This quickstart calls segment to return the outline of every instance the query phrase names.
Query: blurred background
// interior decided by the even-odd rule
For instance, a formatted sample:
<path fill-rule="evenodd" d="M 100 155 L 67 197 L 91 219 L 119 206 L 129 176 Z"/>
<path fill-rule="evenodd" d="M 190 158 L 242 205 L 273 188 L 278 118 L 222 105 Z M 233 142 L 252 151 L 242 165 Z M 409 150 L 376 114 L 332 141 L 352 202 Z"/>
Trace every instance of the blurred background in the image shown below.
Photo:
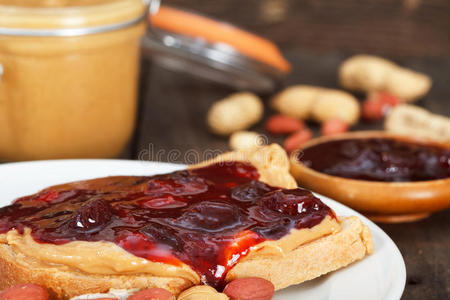
<path fill-rule="evenodd" d="M 162 4 L 186 9 L 234 24 L 275 42 L 292 66 L 292 70 L 281 85 L 308 84 L 339 89 L 337 70 L 343 60 L 355 54 L 372 54 L 391 59 L 402 65 L 427 74 L 433 79 L 433 85 L 428 95 L 417 103 L 435 113 L 450 115 L 450 104 L 448 98 L 450 83 L 450 3 L 444 0 L 424 1 L 417 0 L 355 1 L 299 1 L 287 0 L 237 1 L 196 1 L 168 0 Z M 191 76 L 170 71 L 152 64 L 150 60 L 143 60 L 140 96 L 141 105 L 140 132 L 136 132 L 134 154 L 144 151 L 144 158 L 150 142 L 157 148 L 196 149 L 200 151 L 209 148 L 227 149 L 227 140 L 213 135 L 205 129 L 205 117 L 212 102 L 229 95 L 234 89 Z M 382 129 L 382 123 L 362 123 L 356 129 Z M 260 95 L 267 101 L 272 94 Z M 311 128 L 316 132 L 320 129 L 312 123 Z M 190 127 L 181 135 L 176 133 Z M 280 138 L 270 137 L 275 141 L 281 142 Z M 261 131 L 262 125 L 255 129 Z M 176 161 L 184 162 L 182 158 Z"/>
<path fill-rule="evenodd" d="M 347 0 L 340 1 L 302 0 L 251 0 L 241 1 L 169 0 L 162 3 L 174 6 L 181 7 L 217 18 L 240 26 L 274 41 L 285 51 L 313 52 L 317 54 L 328 54 L 336 52 L 349 55 L 355 53 L 370 53 L 384 56 L 437 58 L 448 57 L 450 46 L 449 31 L 450 26 L 448 1 L 440 0 L 397 0 L 367 1 Z"/>

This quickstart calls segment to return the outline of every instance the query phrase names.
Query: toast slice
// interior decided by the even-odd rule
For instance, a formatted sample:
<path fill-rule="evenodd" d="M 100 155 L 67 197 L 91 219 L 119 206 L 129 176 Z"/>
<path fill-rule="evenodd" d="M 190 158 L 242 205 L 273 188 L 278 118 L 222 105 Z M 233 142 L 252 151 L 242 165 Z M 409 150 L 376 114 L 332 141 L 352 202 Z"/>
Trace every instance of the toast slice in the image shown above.
<path fill-rule="evenodd" d="M 304 244 L 281 257 L 250 257 L 239 262 L 230 270 L 226 278 L 228 280 L 245 277 L 256 276 L 270 280 L 279 289 L 317 277 L 345 266 L 362 258 L 373 251 L 372 240 L 368 228 L 356 217 L 340 219 L 341 230 L 337 232 Z M 67 299 L 82 294 L 106 292 L 111 289 L 141 289 L 155 287 L 164 288 L 177 295 L 182 291 L 196 283 L 183 277 L 171 276 L 163 277 L 140 273 L 122 275 L 106 274 L 92 274 L 59 265 L 43 262 L 6 243 L 4 235 L 0 239 L 0 290 L 21 283 L 35 283 L 47 288 L 51 295 L 51 299 Z M 285 188 L 294 188 L 298 185 L 289 173 L 289 162 L 286 154 L 282 148 L 277 145 L 271 145 L 261 148 L 227 153 L 216 158 L 192 167 L 198 167 L 219 161 L 236 160 L 249 162 L 259 170 L 260 180 L 268 184 Z M 92 184 L 101 184 L 101 180 L 67 184 L 75 188 Z"/>

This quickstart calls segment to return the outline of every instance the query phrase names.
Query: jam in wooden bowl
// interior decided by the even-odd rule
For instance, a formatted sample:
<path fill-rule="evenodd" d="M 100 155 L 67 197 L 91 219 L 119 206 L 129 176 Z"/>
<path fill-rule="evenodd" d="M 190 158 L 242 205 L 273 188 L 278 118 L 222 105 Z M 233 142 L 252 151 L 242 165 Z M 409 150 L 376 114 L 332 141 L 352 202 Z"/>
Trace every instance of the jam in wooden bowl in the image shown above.
<path fill-rule="evenodd" d="M 307 143 L 291 156 L 291 171 L 301 186 L 330 197 L 365 213 L 376 221 L 397 222 L 411 221 L 426 217 L 432 212 L 444 209 L 450 206 L 450 146 L 427 141 L 393 135 L 383 132 L 368 131 L 343 134 L 338 136 L 317 138 Z"/>

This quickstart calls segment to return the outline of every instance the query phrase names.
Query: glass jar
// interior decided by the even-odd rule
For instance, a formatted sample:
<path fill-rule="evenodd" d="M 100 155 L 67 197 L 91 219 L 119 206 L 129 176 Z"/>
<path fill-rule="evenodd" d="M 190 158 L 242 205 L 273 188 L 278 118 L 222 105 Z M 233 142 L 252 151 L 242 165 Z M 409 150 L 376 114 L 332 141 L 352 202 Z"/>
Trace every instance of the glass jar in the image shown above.
<path fill-rule="evenodd" d="M 0 160 L 16 161 L 37 159 L 95 157 L 112 157 L 120 153 L 132 134 L 135 122 L 137 83 L 139 64 L 139 42 L 144 30 L 146 8 L 142 0 L 0 0 L 0 86 Z"/>
<path fill-rule="evenodd" d="M 228 23 L 217 20 L 188 10 L 162 5 L 158 7 L 153 4 L 152 15 L 149 20 L 150 26 L 146 36 L 143 40 L 143 49 L 144 55 L 156 64 L 167 69 L 190 74 L 200 78 L 226 85 L 242 90 L 249 90 L 257 92 L 266 92 L 273 91 L 279 84 L 290 70 L 291 66 L 274 43 L 260 36 L 254 34 Z"/>

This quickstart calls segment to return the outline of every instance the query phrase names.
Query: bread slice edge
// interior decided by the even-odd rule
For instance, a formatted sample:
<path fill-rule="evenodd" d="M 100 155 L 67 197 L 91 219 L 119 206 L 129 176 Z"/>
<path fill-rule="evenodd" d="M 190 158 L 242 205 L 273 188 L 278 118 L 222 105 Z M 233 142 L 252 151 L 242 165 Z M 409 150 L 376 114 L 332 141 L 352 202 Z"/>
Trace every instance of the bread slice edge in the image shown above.
<path fill-rule="evenodd" d="M 362 258 L 373 251 L 373 246 L 369 229 L 356 217 L 342 218 L 342 230 L 338 233 L 327 236 L 301 246 L 281 258 L 257 258 L 240 262 L 228 273 L 227 280 L 245 277 L 261 277 L 270 280 L 279 289 L 308 280 L 312 279 L 340 268 Z M 105 275 L 89 274 L 71 270 L 65 270 L 55 266 L 46 266 L 33 263 L 33 261 L 14 251 L 10 245 L 0 244 L 0 290 L 20 283 L 35 283 L 47 288 L 50 293 L 52 299 L 67 299 L 82 294 L 106 292 L 113 288 L 118 289 L 141 289 L 155 287 L 165 288 L 176 295 L 193 285 L 189 280 L 178 277 L 159 277 L 146 274 L 124 275 Z M 289 173 L 289 161 L 287 155 L 279 145 L 275 144 L 259 148 L 225 153 L 211 160 L 190 167 L 199 167 L 222 161 L 238 160 L 251 162 L 258 170 L 261 176 L 260 180 L 274 186 L 285 188 L 293 188 L 297 187 L 295 180 Z"/>

